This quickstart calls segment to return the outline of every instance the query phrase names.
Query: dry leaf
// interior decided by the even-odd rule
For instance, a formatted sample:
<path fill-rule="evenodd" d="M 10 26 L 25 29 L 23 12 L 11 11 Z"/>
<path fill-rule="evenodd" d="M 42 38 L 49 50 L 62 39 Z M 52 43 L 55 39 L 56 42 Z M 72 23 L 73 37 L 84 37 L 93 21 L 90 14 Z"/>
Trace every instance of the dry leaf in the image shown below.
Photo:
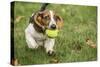
<path fill-rule="evenodd" d="M 92 48 L 96 48 L 96 44 L 92 44 L 91 46 Z"/>
<path fill-rule="evenodd" d="M 24 16 L 18 16 L 17 18 L 16 16 L 15 22 L 19 22 Z"/>
<path fill-rule="evenodd" d="M 91 40 L 90 39 L 86 39 L 86 44 L 89 46 L 93 48 L 96 48 L 96 44 Z"/>
<path fill-rule="evenodd" d="M 57 59 L 53 59 L 49 62 L 52 63 L 58 63 L 61 62 Z"/>
<path fill-rule="evenodd" d="M 16 66 L 21 65 L 19 64 L 17 59 L 13 59 L 12 61 L 12 65 Z"/>

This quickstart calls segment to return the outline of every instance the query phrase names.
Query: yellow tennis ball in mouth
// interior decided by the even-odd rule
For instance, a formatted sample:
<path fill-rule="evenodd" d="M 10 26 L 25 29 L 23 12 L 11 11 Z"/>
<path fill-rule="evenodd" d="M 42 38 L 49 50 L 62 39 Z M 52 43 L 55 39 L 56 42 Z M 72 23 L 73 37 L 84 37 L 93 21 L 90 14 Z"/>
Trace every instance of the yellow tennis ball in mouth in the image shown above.
<path fill-rule="evenodd" d="M 54 38 L 58 36 L 58 30 L 51 30 L 47 29 L 46 31 L 46 35 L 49 37 Z"/>

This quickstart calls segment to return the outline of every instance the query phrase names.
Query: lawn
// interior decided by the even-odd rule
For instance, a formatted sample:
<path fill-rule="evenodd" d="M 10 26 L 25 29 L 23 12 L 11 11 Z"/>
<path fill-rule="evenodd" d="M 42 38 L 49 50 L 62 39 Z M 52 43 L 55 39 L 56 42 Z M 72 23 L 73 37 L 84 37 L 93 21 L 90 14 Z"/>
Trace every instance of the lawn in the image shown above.
<path fill-rule="evenodd" d="M 27 46 L 25 39 L 25 35 L 24 31 L 27 26 L 28 26 L 29 22 L 28 22 L 30 17 L 32 13 L 38 11 L 40 9 L 41 5 L 40 3 L 35 3 L 19 2 L 15 2 L 14 15 L 14 46 L 15 58 L 18 59 L 19 64 L 22 65 L 39 64 L 43 64 L 56 63 L 56 60 L 58 60 L 57 64 L 58 63 L 64 63 L 75 62 L 92 61 L 96 61 L 97 59 L 97 7 L 95 6 L 88 6 L 72 5 L 56 4 L 52 4 L 48 5 L 47 9 L 49 9 L 53 10 L 59 15 L 63 18 L 64 22 L 64 25 L 57 38 L 56 39 L 55 47 L 54 48 L 56 51 L 56 55 L 54 56 L 48 56 L 46 53 L 44 48 L 40 47 L 39 48 L 35 50 L 33 49 L 29 49 Z"/>

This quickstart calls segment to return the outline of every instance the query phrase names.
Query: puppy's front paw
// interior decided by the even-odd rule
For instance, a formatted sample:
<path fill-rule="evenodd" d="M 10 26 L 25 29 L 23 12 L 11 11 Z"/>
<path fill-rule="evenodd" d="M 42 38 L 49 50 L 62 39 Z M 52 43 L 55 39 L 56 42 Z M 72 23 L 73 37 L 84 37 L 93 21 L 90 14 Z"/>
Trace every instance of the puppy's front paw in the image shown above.
<path fill-rule="evenodd" d="M 48 54 L 50 56 L 55 56 L 55 52 L 54 51 L 50 51 L 49 49 Z"/>

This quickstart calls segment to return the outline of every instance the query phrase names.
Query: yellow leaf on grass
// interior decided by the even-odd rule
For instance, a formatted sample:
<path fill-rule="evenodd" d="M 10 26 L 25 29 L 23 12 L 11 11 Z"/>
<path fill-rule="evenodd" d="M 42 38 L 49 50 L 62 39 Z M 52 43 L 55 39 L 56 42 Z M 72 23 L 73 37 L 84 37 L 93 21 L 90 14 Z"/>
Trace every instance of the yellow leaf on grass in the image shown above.
<path fill-rule="evenodd" d="M 96 45 L 92 40 L 88 39 L 87 38 L 86 43 L 87 45 L 93 48 L 96 48 Z"/>
<path fill-rule="evenodd" d="M 17 18 L 16 16 L 15 22 L 19 22 L 24 16 L 18 16 Z"/>

